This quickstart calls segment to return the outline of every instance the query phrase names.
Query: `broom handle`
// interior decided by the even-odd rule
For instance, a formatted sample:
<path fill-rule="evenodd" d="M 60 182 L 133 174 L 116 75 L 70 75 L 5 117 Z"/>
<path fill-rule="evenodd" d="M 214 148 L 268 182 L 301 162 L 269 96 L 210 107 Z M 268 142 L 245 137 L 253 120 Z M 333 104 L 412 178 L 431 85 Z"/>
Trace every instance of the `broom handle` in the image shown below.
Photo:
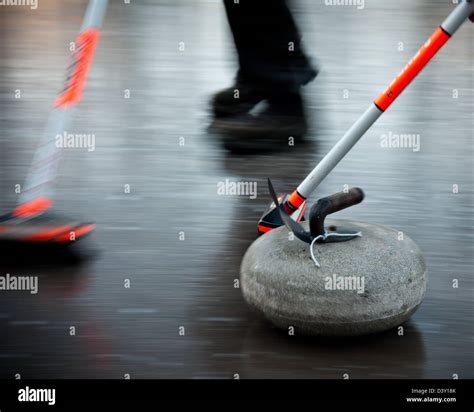
<path fill-rule="evenodd" d="M 28 174 L 16 208 L 14 214 L 25 216 L 38 213 L 52 206 L 53 202 L 52 195 L 56 178 L 58 174 L 58 168 L 62 155 L 62 146 L 57 144 L 58 136 L 64 136 L 71 122 L 73 108 L 80 102 L 99 37 L 99 32 L 107 9 L 107 0 L 90 0 L 81 27 L 80 32 L 75 42 L 75 49 L 72 55 L 72 63 L 69 68 L 65 86 L 57 98 L 48 119 L 47 126 L 36 151 Z"/>
<path fill-rule="evenodd" d="M 451 13 L 425 44 L 421 48 L 383 93 L 378 96 L 373 103 L 319 163 L 290 196 L 285 204 L 287 212 L 293 212 L 301 206 L 307 198 L 311 195 L 321 182 L 334 168 L 376 121 L 389 107 L 456 31 L 466 19 L 473 16 L 474 10 L 474 3 L 470 0 L 463 0 Z"/>

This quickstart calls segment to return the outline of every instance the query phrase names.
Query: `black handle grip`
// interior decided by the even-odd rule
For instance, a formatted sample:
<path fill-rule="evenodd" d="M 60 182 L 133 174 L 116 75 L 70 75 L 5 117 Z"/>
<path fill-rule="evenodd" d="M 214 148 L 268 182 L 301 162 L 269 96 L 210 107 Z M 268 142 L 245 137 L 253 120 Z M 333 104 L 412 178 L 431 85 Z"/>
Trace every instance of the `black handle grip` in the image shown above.
<path fill-rule="evenodd" d="M 314 237 L 325 233 L 324 225 L 324 221 L 327 215 L 331 214 L 357 204 L 363 200 L 364 196 L 362 189 L 358 188 L 352 188 L 345 192 L 340 192 L 324 198 L 320 199 L 312 206 L 309 217 L 311 234 Z"/>

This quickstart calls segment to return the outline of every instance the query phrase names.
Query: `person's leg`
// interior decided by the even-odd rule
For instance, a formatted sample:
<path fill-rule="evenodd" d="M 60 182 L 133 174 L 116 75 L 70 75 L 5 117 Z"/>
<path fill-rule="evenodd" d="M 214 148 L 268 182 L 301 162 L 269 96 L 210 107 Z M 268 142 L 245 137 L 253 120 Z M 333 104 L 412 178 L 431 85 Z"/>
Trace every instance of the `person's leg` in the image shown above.
<path fill-rule="evenodd" d="M 286 90 L 299 91 L 299 87 L 307 83 L 315 77 L 315 73 L 302 49 L 301 38 L 293 18 L 285 0 L 238 0 L 224 0 L 225 7 L 232 32 L 239 59 L 239 75 L 247 81 L 252 82 L 264 87 L 273 87 L 277 85 Z"/>
<path fill-rule="evenodd" d="M 234 134 L 244 138 L 248 136 L 257 137 L 262 136 L 301 135 L 305 133 L 306 127 L 300 88 L 315 77 L 316 73 L 302 49 L 301 40 L 298 30 L 285 0 L 224 0 L 226 10 L 238 55 L 239 69 L 235 85 L 215 95 L 213 103 L 215 113 L 218 118 L 213 125 L 219 131 Z M 268 102 L 267 108 L 257 115 L 247 113 L 258 103 L 264 100 Z"/>

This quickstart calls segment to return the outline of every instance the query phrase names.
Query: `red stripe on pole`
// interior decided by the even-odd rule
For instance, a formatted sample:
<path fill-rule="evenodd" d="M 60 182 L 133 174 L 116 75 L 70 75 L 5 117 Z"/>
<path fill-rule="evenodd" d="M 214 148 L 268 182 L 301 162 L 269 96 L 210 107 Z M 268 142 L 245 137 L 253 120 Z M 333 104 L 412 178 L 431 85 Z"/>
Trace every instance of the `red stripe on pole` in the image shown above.
<path fill-rule="evenodd" d="M 290 196 L 287 201 L 288 203 L 296 209 L 297 209 L 304 203 L 306 199 L 302 196 L 296 191 L 294 191 Z"/>
<path fill-rule="evenodd" d="M 62 107 L 77 104 L 80 100 L 85 86 L 88 73 L 91 66 L 96 47 L 99 39 L 99 31 L 93 28 L 89 28 L 80 34 L 76 40 L 76 49 L 73 54 L 73 62 L 71 68 L 71 72 L 68 77 L 65 89 L 57 99 L 56 98 L 55 105 L 57 107 Z"/>
<path fill-rule="evenodd" d="M 384 92 L 380 94 L 374 102 L 381 110 L 385 111 L 420 72 L 424 67 L 449 39 L 450 37 L 440 26 L 433 34 L 427 42 L 422 46 L 418 52 L 393 81 Z"/>

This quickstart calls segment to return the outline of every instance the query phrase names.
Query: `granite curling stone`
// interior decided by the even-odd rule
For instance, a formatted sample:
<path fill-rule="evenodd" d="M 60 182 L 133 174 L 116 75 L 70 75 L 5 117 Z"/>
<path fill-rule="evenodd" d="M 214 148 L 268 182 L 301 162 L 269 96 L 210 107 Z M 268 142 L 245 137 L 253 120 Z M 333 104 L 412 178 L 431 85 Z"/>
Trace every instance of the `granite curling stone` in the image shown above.
<path fill-rule="evenodd" d="M 247 250 L 241 265 L 241 289 L 245 300 L 279 328 L 285 329 L 294 328 L 295 334 L 323 336 L 355 336 L 384 331 L 402 324 L 412 316 L 421 303 L 426 289 L 427 277 L 425 261 L 419 248 L 410 238 L 389 227 L 357 221 L 328 219 L 328 226 L 337 230 L 342 227 L 362 232 L 362 236 L 346 242 L 314 244 L 314 253 L 320 267 L 312 260 L 309 245 L 292 236 L 285 227 L 279 227 L 258 238 Z M 308 231 L 308 222 L 302 222 L 303 227 Z"/>

